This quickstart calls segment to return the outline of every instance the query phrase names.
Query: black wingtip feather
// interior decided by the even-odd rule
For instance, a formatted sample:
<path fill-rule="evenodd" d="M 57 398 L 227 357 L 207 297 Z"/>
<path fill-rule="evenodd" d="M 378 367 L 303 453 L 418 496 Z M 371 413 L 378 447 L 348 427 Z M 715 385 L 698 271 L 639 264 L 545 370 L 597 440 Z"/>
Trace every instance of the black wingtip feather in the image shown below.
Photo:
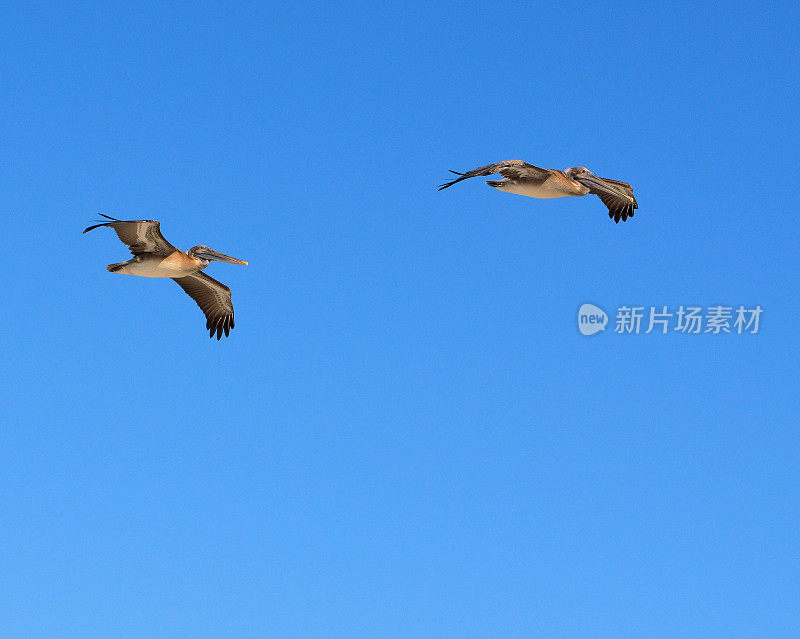
<path fill-rule="evenodd" d="M 449 182 L 444 183 L 440 185 L 439 186 L 437 190 L 440 191 L 449 187 L 459 182 L 465 178 L 461 177 L 457 179 Z"/>
<path fill-rule="evenodd" d="M 456 183 L 461 181 L 465 179 L 465 173 L 461 173 L 450 169 L 450 172 L 456 175 L 461 176 L 455 180 L 448 182 L 446 182 L 440 185 L 437 190 L 440 191 L 451 186 Z"/>
<path fill-rule="evenodd" d="M 88 227 L 81 233 L 85 233 L 96 228 L 104 226 L 108 226 L 112 223 L 107 222 L 103 222 Z M 114 222 L 118 222 L 123 221 L 116 218 L 114 218 L 105 214 L 100 213 L 99 215 Z"/>
<path fill-rule="evenodd" d="M 609 209 L 609 216 L 615 223 L 619 223 L 621 221 L 626 221 L 634 216 L 634 212 L 637 207 L 628 205 L 629 206 L 624 206 L 614 209 Z"/>
<path fill-rule="evenodd" d="M 107 226 L 111 223 L 100 223 L 88 227 L 82 232 L 83 234 L 87 233 L 87 232 L 97 228 Z"/>

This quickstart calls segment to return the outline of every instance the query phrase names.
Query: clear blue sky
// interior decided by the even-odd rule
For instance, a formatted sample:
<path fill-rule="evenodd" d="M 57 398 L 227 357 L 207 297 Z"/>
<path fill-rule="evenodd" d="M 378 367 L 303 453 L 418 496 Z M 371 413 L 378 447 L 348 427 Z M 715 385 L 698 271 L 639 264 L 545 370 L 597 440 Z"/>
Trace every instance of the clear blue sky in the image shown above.
<path fill-rule="evenodd" d="M 773 10 L 762 3 L 631 4 L 339 3 L 10 3 L 0 9 L 2 76 L 0 167 L 4 226 L 0 265 L 5 301 L 0 343 L 5 372 L 0 397 L 0 636 L 9 637 L 447 637 L 800 636 L 800 419 L 798 346 L 798 12 L 791 2 Z M 238 321 L 229 339 L 209 341 L 199 309 L 172 282 L 111 275 L 104 266 L 125 259 L 128 251 L 107 228 L 80 235 L 101 212 L 125 219 L 156 218 L 169 241 L 184 249 L 202 243 L 250 262 L 248 268 L 215 263 L 206 272 L 231 286 Z M 634 184 L 640 208 L 634 220 L 614 225 L 596 197 L 543 201 L 494 192 L 477 179 L 437 193 L 448 173 L 514 157 L 555 169 L 578 165 Z M 757 335 L 580 335 L 575 314 L 584 301 L 613 312 L 619 305 L 762 305 Z"/>

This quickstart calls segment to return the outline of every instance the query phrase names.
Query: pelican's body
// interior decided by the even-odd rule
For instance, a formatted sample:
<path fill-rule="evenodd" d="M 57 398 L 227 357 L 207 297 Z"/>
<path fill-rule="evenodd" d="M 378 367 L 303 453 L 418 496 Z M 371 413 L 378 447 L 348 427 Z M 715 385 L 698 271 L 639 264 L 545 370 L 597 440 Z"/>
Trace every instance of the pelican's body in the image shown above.
<path fill-rule="evenodd" d="M 99 227 L 112 227 L 123 242 L 128 245 L 134 257 L 127 261 L 108 265 L 107 270 L 113 273 L 126 274 L 150 278 L 171 278 L 183 288 L 195 301 L 206 316 L 211 338 L 216 334 L 219 340 L 224 332 L 226 337 L 234 326 L 234 316 L 230 288 L 201 272 L 212 260 L 247 265 L 246 261 L 236 259 L 202 245 L 196 246 L 186 252 L 179 250 L 166 241 L 160 232 L 160 223 L 155 220 L 122 221 L 102 215 L 112 221 L 94 225 L 85 229 L 84 233 Z"/>
<path fill-rule="evenodd" d="M 181 250 L 177 250 L 166 256 L 151 254 L 143 254 L 125 262 L 110 265 L 106 268 L 111 272 L 153 278 L 176 278 L 186 276 L 201 270 L 207 266 L 198 258 L 193 258 Z"/>
<path fill-rule="evenodd" d="M 536 181 L 517 180 L 487 181 L 489 185 L 501 191 L 541 199 L 550 199 L 564 197 L 579 197 L 588 194 L 589 188 L 577 182 L 566 177 L 562 171 L 552 170 L 552 173 L 540 182 Z"/>
<path fill-rule="evenodd" d="M 447 188 L 463 180 L 473 177 L 491 175 L 497 173 L 503 176 L 503 180 L 485 182 L 490 186 L 504 192 L 542 199 L 548 199 L 564 197 L 580 197 L 589 194 L 597 194 L 609 209 L 609 216 L 616 222 L 632 217 L 638 205 L 633 194 L 633 189 L 629 184 L 614 180 L 599 178 L 584 167 L 572 167 L 563 171 L 555 169 L 544 169 L 519 160 L 510 160 L 489 165 L 465 173 L 451 172 L 460 176 L 455 180 L 442 184 L 438 190 Z"/>

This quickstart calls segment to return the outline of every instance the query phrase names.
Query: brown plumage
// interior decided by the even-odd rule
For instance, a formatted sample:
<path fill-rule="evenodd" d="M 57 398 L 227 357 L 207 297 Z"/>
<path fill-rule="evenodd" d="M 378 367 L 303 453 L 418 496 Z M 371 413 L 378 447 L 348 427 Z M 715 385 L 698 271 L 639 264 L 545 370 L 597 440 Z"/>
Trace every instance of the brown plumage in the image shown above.
<path fill-rule="evenodd" d="M 231 292 L 229 287 L 201 272 L 179 278 L 172 278 L 197 304 L 207 319 L 206 329 L 210 331 L 210 338 L 216 333 L 218 341 L 224 333 L 228 337 L 230 330 L 235 327 Z"/>
<path fill-rule="evenodd" d="M 505 179 L 498 181 L 486 181 L 488 185 L 502 191 L 537 198 L 546 199 L 571 196 L 578 197 L 590 194 L 597 194 L 609 210 L 609 217 L 617 223 L 631 218 L 638 207 L 631 185 L 624 182 L 598 177 L 584 167 L 572 167 L 563 171 L 555 169 L 544 169 L 520 160 L 509 160 L 488 165 L 463 173 L 452 171 L 458 178 L 440 185 L 438 190 L 442 190 L 468 178 L 496 174 L 502 175 Z"/>
<path fill-rule="evenodd" d="M 99 227 L 110 227 L 115 231 L 122 242 L 128 245 L 134 257 L 128 261 L 109 265 L 106 269 L 114 273 L 135 275 L 143 277 L 173 279 L 199 305 L 207 320 L 206 327 L 212 338 L 216 335 L 218 341 L 224 332 L 226 337 L 234 326 L 234 314 L 230 289 L 225 285 L 201 272 L 212 260 L 247 265 L 246 261 L 236 259 L 199 244 L 186 252 L 173 247 L 161 234 L 159 221 L 153 220 L 142 220 L 124 221 L 102 215 L 112 221 L 93 225 L 85 229 L 84 233 Z"/>

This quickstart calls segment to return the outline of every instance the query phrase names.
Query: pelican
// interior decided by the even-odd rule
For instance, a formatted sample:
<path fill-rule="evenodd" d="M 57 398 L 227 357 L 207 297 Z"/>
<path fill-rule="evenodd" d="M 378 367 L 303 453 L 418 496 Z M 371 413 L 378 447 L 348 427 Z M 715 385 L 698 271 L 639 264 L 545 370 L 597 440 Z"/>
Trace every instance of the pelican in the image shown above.
<path fill-rule="evenodd" d="M 631 185 L 624 182 L 598 177 L 584 167 L 571 167 L 563 171 L 555 169 L 544 169 L 519 160 L 509 160 L 488 165 L 463 173 L 450 170 L 460 177 L 439 186 L 440 191 L 468 178 L 496 174 L 502 175 L 505 179 L 498 181 L 486 181 L 487 184 L 501 191 L 539 198 L 556 198 L 570 196 L 577 197 L 595 193 L 609 209 L 609 217 L 617 223 L 621 220 L 626 221 L 638 207 Z"/>
<path fill-rule="evenodd" d="M 226 337 L 234 326 L 234 313 L 230 289 L 225 285 L 201 272 L 213 260 L 229 263 L 247 265 L 247 261 L 239 260 L 199 244 L 185 253 L 171 245 L 161 234 L 159 220 L 140 220 L 124 221 L 101 214 L 105 218 L 113 221 L 91 225 L 82 232 L 85 233 L 99 227 L 110 227 L 115 231 L 121 241 L 127 245 L 134 257 L 127 261 L 108 265 L 107 270 L 113 273 L 128 274 L 152 278 L 171 278 L 195 301 L 207 318 L 206 328 L 210 331 L 210 337 L 220 339 L 224 330 Z"/>

